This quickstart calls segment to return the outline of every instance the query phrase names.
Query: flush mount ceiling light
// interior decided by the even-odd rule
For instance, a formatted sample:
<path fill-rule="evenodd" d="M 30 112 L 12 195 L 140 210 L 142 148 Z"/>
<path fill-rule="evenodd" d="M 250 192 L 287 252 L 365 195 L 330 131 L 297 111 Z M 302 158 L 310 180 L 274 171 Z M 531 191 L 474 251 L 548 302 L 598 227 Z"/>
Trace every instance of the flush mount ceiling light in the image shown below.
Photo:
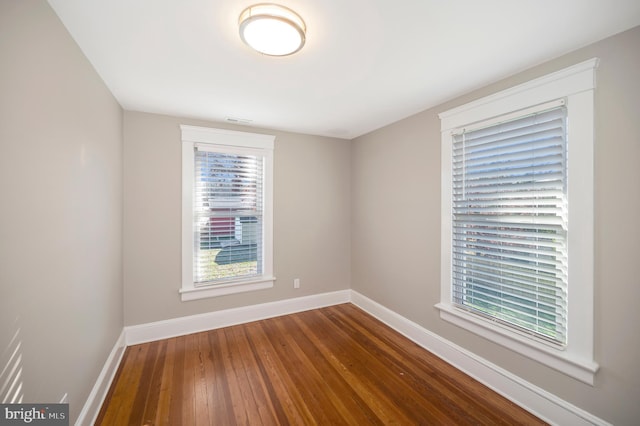
<path fill-rule="evenodd" d="M 280 5 L 263 3 L 247 7 L 240 15 L 239 22 L 240 37 L 244 42 L 255 50 L 263 54 L 273 56 L 283 56 L 290 55 L 300 50 L 305 43 L 306 25 L 300 16 L 290 9 Z"/>

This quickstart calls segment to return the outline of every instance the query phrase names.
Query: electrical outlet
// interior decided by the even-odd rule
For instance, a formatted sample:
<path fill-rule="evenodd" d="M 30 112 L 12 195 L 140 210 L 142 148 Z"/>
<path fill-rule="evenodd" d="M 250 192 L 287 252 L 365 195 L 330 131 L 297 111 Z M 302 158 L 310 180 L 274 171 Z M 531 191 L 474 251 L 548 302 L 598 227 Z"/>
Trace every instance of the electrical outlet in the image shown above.
<path fill-rule="evenodd" d="M 301 279 L 298 278 L 294 279 L 294 288 L 300 288 L 300 280 Z"/>

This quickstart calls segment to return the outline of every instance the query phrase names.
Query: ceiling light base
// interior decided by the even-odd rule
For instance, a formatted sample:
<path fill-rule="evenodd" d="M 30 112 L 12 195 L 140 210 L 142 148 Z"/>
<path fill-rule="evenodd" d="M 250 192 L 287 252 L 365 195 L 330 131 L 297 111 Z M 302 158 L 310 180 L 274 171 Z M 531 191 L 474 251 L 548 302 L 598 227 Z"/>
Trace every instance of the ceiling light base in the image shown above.
<path fill-rule="evenodd" d="M 260 53 L 271 56 L 287 56 L 296 53 L 304 46 L 306 39 L 306 25 L 300 16 L 292 10 L 283 6 L 267 3 L 263 3 L 247 7 L 239 16 L 239 30 L 241 39 L 249 46 Z"/>

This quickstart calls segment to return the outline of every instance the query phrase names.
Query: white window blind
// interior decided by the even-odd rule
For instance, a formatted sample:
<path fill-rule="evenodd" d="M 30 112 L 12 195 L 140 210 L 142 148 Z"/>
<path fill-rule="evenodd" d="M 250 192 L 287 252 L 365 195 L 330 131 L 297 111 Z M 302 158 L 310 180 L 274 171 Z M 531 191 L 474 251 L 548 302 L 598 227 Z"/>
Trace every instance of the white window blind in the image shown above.
<path fill-rule="evenodd" d="M 452 304 L 505 325 L 557 344 L 565 345 L 567 332 L 567 112 L 564 106 L 453 135 L 452 260 Z"/>
<path fill-rule="evenodd" d="M 261 275 L 263 271 L 262 247 L 263 241 L 263 176 L 264 158 L 260 155 L 230 152 L 202 144 L 194 147 L 195 164 L 194 171 L 193 203 L 194 223 L 193 280 L 195 285 L 210 284 L 237 279 L 243 279 Z"/>

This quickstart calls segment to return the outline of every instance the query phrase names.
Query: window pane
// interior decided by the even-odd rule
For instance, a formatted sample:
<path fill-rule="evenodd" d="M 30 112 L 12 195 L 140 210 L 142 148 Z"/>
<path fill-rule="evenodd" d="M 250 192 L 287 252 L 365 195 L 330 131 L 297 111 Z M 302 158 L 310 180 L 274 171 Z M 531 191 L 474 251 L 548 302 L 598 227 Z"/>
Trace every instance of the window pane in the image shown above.
<path fill-rule="evenodd" d="M 566 341 L 567 260 L 566 151 L 566 108 L 561 107 L 454 136 L 453 145 L 453 166 L 452 301 L 458 306 L 563 345 Z"/>
<path fill-rule="evenodd" d="M 262 274 L 262 256 L 263 178 L 263 158 L 256 156 L 200 151 L 196 147 L 195 155 L 194 198 L 194 283 L 201 283 L 249 277 Z"/>

